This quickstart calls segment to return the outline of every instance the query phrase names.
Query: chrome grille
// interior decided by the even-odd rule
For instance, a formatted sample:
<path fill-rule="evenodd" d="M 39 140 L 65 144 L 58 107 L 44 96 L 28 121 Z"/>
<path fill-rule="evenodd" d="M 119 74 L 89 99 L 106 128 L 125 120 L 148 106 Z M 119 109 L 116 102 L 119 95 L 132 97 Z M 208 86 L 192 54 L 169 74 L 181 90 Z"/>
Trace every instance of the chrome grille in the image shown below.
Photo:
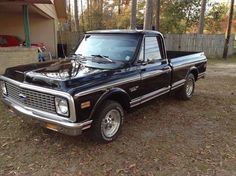
<path fill-rule="evenodd" d="M 3 94 L 2 88 L 0 87 L 0 96 Z M 1 86 L 2 83 L 5 83 L 2 81 L 0 81 L 0 85 Z"/>
<path fill-rule="evenodd" d="M 52 95 L 45 93 L 43 93 L 27 89 L 17 86 L 8 82 L 6 82 L 6 86 L 8 94 L 8 98 L 9 97 L 22 104 L 26 106 L 31 108 L 48 112 L 52 113 L 56 113 L 55 102 L 55 97 Z"/>

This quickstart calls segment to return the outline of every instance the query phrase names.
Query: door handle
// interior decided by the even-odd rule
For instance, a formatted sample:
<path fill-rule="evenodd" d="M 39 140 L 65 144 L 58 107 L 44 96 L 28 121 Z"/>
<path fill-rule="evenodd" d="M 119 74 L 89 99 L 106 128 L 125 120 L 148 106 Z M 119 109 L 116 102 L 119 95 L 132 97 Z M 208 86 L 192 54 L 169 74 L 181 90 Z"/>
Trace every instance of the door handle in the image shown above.
<path fill-rule="evenodd" d="M 164 67 L 160 70 L 166 71 L 164 70 L 169 70 L 171 68 L 168 66 Z"/>
<path fill-rule="evenodd" d="M 146 68 L 142 68 L 141 71 L 146 71 Z"/>

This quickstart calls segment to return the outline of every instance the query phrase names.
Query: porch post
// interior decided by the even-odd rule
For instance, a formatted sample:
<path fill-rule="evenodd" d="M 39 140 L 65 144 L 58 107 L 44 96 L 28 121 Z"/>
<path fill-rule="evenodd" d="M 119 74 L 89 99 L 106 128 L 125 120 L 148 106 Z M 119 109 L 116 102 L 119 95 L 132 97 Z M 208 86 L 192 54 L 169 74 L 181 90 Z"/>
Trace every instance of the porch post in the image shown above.
<path fill-rule="evenodd" d="M 30 31 L 29 18 L 29 14 L 28 5 L 24 5 L 22 6 L 23 12 L 23 22 L 24 26 L 25 40 L 26 47 L 30 47 L 31 46 L 30 37 Z"/>

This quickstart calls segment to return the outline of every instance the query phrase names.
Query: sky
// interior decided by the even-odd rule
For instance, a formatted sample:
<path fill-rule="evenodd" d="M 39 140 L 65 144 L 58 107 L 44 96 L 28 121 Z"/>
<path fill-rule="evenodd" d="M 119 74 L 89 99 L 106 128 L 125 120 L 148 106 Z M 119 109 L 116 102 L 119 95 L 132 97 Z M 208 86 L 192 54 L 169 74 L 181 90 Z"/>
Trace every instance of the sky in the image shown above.
<path fill-rule="evenodd" d="M 211 2 L 215 2 L 224 3 L 228 3 L 228 4 L 232 1 L 230 0 L 208 0 Z M 83 5 L 85 8 L 86 4 L 87 1 L 83 0 Z M 73 9 L 73 0 L 67 0 L 71 2 L 72 7 Z M 81 3 L 80 2 L 82 1 L 78 1 L 79 5 L 79 7 L 81 7 Z M 234 4 L 236 5 L 236 0 Z M 111 0 L 110 0 L 111 2 L 113 1 Z M 81 10 L 80 8 L 79 11 Z"/>
<path fill-rule="evenodd" d="M 232 1 L 230 0 L 210 0 L 213 2 L 219 2 L 230 3 Z M 236 0 L 234 4 L 236 5 Z"/>
<path fill-rule="evenodd" d="M 212 2 L 217 2 L 230 3 L 232 1 L 230 0 L 209 0 Z M 84 7 L 86 5 L 86 1 L 84 1 Z M 73 5 L 73 0 L 71 0 L 72 2 Z M 235 0 L 235 4 L 236 6 L 236 2 Z M 80 0 L 79 3 L 80 5 Z"/>

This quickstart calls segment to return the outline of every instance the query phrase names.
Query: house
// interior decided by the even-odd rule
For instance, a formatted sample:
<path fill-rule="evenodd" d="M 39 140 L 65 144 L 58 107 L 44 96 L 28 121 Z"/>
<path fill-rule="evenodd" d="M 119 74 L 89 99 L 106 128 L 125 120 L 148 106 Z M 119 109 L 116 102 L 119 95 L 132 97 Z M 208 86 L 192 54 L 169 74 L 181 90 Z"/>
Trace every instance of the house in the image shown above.
<path fill-rule="evenodd" d="M 57 57 L 57 33 L 58 29 L 59 21 L 66 18 L 66 0 L 0 0 L 0 35 L 9 35 L 16 36 L 25 41 L 28 46 L 33 43 L 43 43 L 53 56 Z"/>

